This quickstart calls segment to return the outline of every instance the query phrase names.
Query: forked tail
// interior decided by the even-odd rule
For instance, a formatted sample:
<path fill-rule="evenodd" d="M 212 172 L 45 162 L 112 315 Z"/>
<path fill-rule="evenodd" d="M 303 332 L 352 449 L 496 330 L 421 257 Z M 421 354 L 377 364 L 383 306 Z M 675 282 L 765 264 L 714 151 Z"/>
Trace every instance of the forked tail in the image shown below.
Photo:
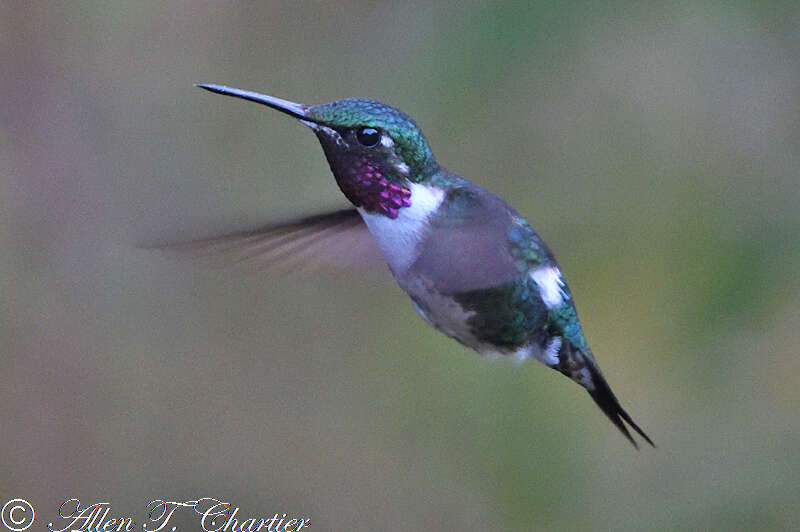
<path fill-rule="evenodd" d="M 638 446 L 628 430 L 628 425 L 654 448 L 653 442 L 622 407 L 603 376 L 597 365 L 591 352 L 577 347 L 570 341 L 561 342 L 561 337 L 553 337 L 543 351 L 542 361 L 550 367 L 559 371 L 585 388 L 599 407 L 637 450 Z"/>
<path fill-rule="evenodd" d="M 586 389 L 598 406 L 631 443 L 638 449 L 638 445 L 631 435 L 625 423 L 626 423 L 647 442 L 652 446 L 655 447 L 654 443 L 632 419 L 628 413 L 623 409 L 605 379 L 592 361 L 588 361 L 587 367 L 591 376 L 591 381 L 595 389 Z"/>

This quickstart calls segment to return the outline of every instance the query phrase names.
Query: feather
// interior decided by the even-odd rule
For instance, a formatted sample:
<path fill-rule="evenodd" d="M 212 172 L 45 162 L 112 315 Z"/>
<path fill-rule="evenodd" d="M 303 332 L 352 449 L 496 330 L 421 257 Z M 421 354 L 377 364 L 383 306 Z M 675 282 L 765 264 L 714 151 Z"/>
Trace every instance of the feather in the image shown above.
<path fill-rule="evenodd" d="M 191 241 L 143 246 L 161 251 L 171 256 L 202 260 L 214 266 L 223 267 L 233 265 L 260 270 L 266 269 L 289 274 L 315 272 L 319 270 L 344 271 L 355 270 L 362 272 L 387 270 L 380 250 L 355 209 L 345 209 L 242 232 Z"/>

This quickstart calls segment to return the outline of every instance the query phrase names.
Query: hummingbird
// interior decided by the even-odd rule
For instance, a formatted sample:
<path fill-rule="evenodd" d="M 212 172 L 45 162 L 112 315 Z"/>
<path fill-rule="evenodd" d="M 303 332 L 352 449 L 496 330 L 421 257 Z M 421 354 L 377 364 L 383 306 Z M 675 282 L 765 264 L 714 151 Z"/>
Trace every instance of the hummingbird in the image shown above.
<path fill-rule="evenodd" d="M 351 243 L 365 239 L 376 245 L 398 285 L 408 294 L 418 315 L 431 326 L 482 355 L 536 360 L 558 371 L 586 389 L 599 408 L 637 449 L 628 425 L 653 447 L 653 442 L 622 407 L 602 373 L 582 331 L 573 298 L 553 253 L 526 220 L 502 198 L 439 165 L 419 125 L 402 111 L 372 99 L 348 98 L 317 105 L 300 104 L 264 94 L 205 82 L 196 86 L 215 93 L 260 103 L 299 120 L 316 134 L 338 186 L 352 207 L 244 233 L 199 241 L 200 246 L 239 247 L 268 261 L 280 257 L 337 252 L 358 260 L 363 247 Z"/>

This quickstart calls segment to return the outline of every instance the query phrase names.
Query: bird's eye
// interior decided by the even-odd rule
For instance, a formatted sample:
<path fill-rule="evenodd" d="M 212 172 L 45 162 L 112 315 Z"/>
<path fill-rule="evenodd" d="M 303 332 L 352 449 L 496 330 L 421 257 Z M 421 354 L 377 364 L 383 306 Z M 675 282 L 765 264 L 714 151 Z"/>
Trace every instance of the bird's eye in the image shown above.
<path fill-rule="evenodd" d="M 365 147 L 371 148 L 376 146 L 381 140 L 381 135 L 379 131 L 373 128 L 362 128 L 356 132 L 356 136 L 359 143 Z"/>

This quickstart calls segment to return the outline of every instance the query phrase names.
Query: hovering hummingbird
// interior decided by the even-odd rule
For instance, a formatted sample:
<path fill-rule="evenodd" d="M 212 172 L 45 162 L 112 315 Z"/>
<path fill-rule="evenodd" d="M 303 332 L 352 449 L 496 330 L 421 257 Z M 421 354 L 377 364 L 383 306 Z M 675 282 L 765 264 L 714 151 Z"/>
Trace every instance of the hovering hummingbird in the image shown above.
<path fill-rule="evenodd" d="M 522 360 L 531 358 L 559 371 L 586 389 L 602 411 L 637 449 L 626 423 L 651 445 L 652 441 L 622 407 L 603 376 L 583 334 L 571 294 L 551 250 L 525 220 L 499 196 L 439 166 L 420 128 L 409 116 L 391 106 L 369 99 L 349 98 L 318 105 L 299 104 L 263 94 L 212 84 L 197 84 L 206 90 L 263 104 L 295 118 L 313 130 L 321 144 L 337 184 L 354 207 L 242 234 L 203 241 L 199 245 L 243 246 L 250 254 L 262 255 L 265 260 L 297 254 L 331 253 L 331 243 L 337 236 L 371 234 L 397 283 L 410 297 L 418 314 L 430 325 L 483 355 L 507 355 Z M 353 247 L 334 250 L 353 255 Z"/>

